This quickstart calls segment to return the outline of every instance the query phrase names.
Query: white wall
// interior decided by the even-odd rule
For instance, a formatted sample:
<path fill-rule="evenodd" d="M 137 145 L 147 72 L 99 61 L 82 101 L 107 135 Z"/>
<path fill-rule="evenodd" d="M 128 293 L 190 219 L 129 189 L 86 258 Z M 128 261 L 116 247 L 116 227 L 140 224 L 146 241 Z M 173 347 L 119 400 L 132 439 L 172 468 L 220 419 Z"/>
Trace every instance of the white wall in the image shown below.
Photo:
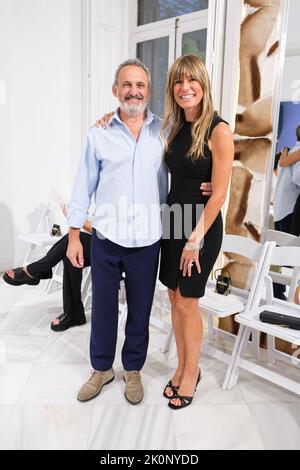
<path fill-rule="evenodd" d="M 288 20 L 287 41 L 286 54 L 282 87 L 281 101 L 285 101 L 300 100 L 300 76 L 299 72 L 300 68 L 300 37 L 299 28 L 300 8 L 300 4 L 299 0 L 290 0 L 290 8 Z M 294 83 L 298 80 L 298 84 Z"/>
<path fill-rule="evenodd" d="M 1 223 L 0 238 L 0 270 L 19 264 L 22 260 L 26 247 L 22 242 L 16 240 L 16 233 L 29 231 L 36 225 L 41 211 L 41 204 L 48 200 L 50 188 L 54 187 L 68 197 L 72 186 L 74 173 L 72 161 L 78 161 L 81 151 L 81 0 L 0 0 L 0 92 L 2 80 L 6 85 L 6 102 L 0 99 L 0 216 Z"/>
<path fill-rule="evenodd" d="M 90 105 L 90 124 L 94 123 L 96 118 L 107 112 L 114 110 L 118 105 L 117 101 L 113 96 L 111 90 L 116 69 L 120 63 L 129 58 L 129 16 L 130 12 L 129 7 L 129 0 L 91 0 L 91 56 L 90 60 L 91 66 L 90 72 L 91 78 Z"/>

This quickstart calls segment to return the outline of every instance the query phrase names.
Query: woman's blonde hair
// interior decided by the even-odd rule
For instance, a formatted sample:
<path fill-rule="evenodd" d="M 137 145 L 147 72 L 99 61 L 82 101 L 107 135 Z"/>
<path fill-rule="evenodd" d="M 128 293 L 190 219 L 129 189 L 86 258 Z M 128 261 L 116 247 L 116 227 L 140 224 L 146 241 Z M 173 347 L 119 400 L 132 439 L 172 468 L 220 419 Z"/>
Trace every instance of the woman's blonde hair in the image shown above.
<path fill-rule="evenodd" d="M 192 144 L 187 154 L 193 161 L 201 158 L 203 154 L 206 134 L 211 124 L 214 112 L 211 94 L 211 88 L 208 73 L 204 63 L 198 56 L 192 54 L 180 57 L 174 62 L 169 70 L 167 79 L 165 103 L 164 118 L 162 128 L 162 134 L 165 145 L 166 152 L 168 151 L 177 134 L 185 121 L 185 117 L 183 109 L 179 106 L 175 100 L 173 91 L 176 80 L 182 80 L 188 76 L 197 80 L 201 86 L 203 91 L 203 98 L 201 104 L 201 113 L 199 117 L 192 125 Z"/>

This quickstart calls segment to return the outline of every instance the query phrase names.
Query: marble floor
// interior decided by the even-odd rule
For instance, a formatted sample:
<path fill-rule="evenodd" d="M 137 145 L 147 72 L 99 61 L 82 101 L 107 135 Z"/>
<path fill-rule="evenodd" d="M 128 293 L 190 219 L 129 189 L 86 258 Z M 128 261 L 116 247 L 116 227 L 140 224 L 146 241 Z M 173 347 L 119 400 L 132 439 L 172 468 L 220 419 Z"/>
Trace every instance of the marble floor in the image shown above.
<path fill-rule="evenodd" d="M 145 398 L 141 405 L 135 406 L 129 405 L 123 397 L 124 387 L 120 357 L 123 335 L 120 331 L 115 364 L 116 380 L 95 399 L 85 404 L 76 401 L 76 393 L 90 373 L 88 353 L 90 322 L 83 326 L 70 329 L 62 333 L 53 333 L 49 327 L 51 319 L 62 311 L 61 295 L 59 291 L 46 295 L 42 287 L 10 287 L 1 280 L 0 285 L 0 449 L 93 449 L 102 450 L 119 449 L 126 450 L 143 449 L 169 450 L 234 449 L 300 449 L 300 397 L 245 372 L 241 373 L 238 384 L 233 390 L 225 392 L 221 390 L 225 367 L 222 363 L 206 356 L 202 358 L 203 377 L 192 405 L 185 410 L 173 412 L 166 406 L 167 401 L 162 396 L 163 387 L 171 376 L 176 363 L 175 359 L 167 361 L 161 350 L 166 335 L 152 327 L 148 359 L 143 371 Z"/>

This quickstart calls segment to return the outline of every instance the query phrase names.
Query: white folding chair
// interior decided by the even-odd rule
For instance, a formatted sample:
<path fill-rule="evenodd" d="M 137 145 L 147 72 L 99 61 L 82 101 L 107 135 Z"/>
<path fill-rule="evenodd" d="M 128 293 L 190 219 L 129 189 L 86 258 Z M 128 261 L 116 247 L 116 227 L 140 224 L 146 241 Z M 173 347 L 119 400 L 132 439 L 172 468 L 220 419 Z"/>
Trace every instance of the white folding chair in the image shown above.
<path fill-rule="evenodd" d="M 38 248 L 43 248 L 48 249 L 56 243 L 61 237 L 56 237 L 49 235 L 52 227 L 50 219 L 53 217 L 53 210 L 49 201 L 45 206 L 39 222 L 34 232 L 23 234 L 19 234 L 17 238 L 27 243 L 29 243 L 29 247 L 26 253 L 22 266 L 26 266 L 30 263 L 34 261 L 34 255 Z M 44 288 L 47 293 L 50 293 L 54 288 L 55 283 L 62 284 L 62 273 L 61 275 L 62 268 L 59 263 L 54 269 L 52 278 L 46 281 Z"/>
<path fill-rule="evenodd" d="M 258 301 L 257 296 L 257 286 L 259 278 L 259 274 L 267 252 L 268 244 L 261 245 L 253 240 L 243 237 L 232 235 L 224 235 L 221 251 L 225 253 L 234 253 L 250 260 L 254 268 L 254 273 L 251 280 L 249 289 L 241 289 L 233 287 L 231 295 L 225 296 L 221 295 L 215 292 L 215 282 L 209 282 L 206 289 L 205 296 L 200 299 L 200 310 L 208 314 L 208 338 L 209 342 L 203 341 L 202 351 L 209 355 L 218 359 L 228 364 L 230 360 L 230 355 L 217 347 L 215 340 L 220 336 L 230 339 L 234 341 L 236 336 L 213 326 L 213 317 L 223 318 L 240 313 Z M 171 357 L 175 348 L 175 342 L 173 336 L 173 332 L 170 332 L 165 349 L 169 349 L 169 357 Z M 253 335 L 250 345 L 252 349 L 252 353 L 256 356 L 258 355 L 259 339 L 257 335 Z"/>
<path fill-rule="evenodd" d="M 226 388 L 230 389 L 237 383 L 240 367 L 258 376 L 274 383 L 295 393 L 300 394 L 300 383 L 290 379 L 284 375 L 280 369 L 274 370 L 274 366 L 270 369 L 269 364 L 258 364 L 252 361 L 243 358 L 245 347 L 248 341 L 250 333 L 254 330 L 265 333 L 271 337 L 279 338 L 294 345 L 295 349 L 295 354 L 290 356 L 278 351 L 276 353 L 276 359 L 286 362 L 293 366 L 299 367 L 300 363 L 298 356 L 300 353 L 300 331 L 286 328 L 282 326 L 265 323 L 260 320 L 260 313 L 265 310 L 283 315 L 288 315 L 296 317 L 300 319 L 300 306 L 288 301 L 284 301 L 278 302 L 273 296 L 271 278 L 267 275 L 271 265 L 284 266 L 300 267 L 300 247 L 276 247 L 275 242 L 269 242 L 270 246 L 261 273 L 261 279 L 266 281 L 267 285 L 267 295 L 266 302 L 262 305 L 253 307 L 243 313 L 236 316 L 236 321 L 240 322 L 240 329 L 237 337 L 228 372 L 229 376 L 228 380 L 226 384 Z"/>
<path fill-rule="evenodd" d="M 26 253 L 23 263 L 25 266 L 31 262 L 34 251 L 39 247 L 45 247 L 50 246 L 56 243 L 57 239 L 56 237 L 51 237 L 50 234 L 51 226 L 49 218 L 51 210 L 50 203 L 47 203 L 45 207 L 42 214 L 38 224 L 34 232 L 30 233 L 23 234 L 19 234 L 17 238 L 28 243 L 30 245 Z"/>
<path fill-rule="evenodd" d="M 273 304 L 281 305 L 283 301 L 279 299 L 273 298 L 273 286 L 272 282 L 287 286 L 288 290 L 287 300 L 293 303 L 295 290 L 297 286 L 297 282 L 299 278 L 300 269 L 297 266 L 292 268 L 287 268 L 287 267 L 280 269 L 280 272 L 273 271 L 272 268 L 269 272 L 269 279 L 266 279 L 266 285 L 270 296 L 271 296 Z M 287 233 L 269 229 L 266 233 L 266 240 L 275 242 L 277 246 L 300 246 L 300 237 L 295 236 Z M 276 360 L 276 355 L 275 338 L 271 336 L 267 336 L 268 361 L 270 364 L 274 364 Z M 290 359 L 289 354 L 286 359 Z"/>
<path fill-rule="evenodd" d="M 300 270 L 299 267 L 294 267 L 293 269 L 289 268 L 284 268 L 281 272 L 277 272 L 270 270 L 269 275 L 273 282 L 284 285 L 289 286 L 289 290 L 287 300 L 291 302 L 293 301 L 295 289 L 297 285 L 297 281 L 299 277 Z M 266 241 L 274 241 L 277 246 L 300 246 L 300 237 L 295 236 L 287 233 L 274 230 L 267 230 L 266 235 Z"/>

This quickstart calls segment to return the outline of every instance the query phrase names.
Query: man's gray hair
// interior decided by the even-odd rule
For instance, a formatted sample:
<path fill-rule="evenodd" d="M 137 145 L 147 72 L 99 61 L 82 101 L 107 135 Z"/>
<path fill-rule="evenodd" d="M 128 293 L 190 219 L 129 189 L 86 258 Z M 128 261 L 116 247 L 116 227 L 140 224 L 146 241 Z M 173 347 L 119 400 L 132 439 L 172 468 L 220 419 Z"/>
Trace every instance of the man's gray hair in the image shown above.
<path fill-rule="evenodd" d="M 296 133 L 297 141 L 299 141 L 300 143 L 300 124 L 299 124 L 296 129 Z"/>
<path fill-rule="evenodd" d="M 132 59 L 130 59 L 125 61 L 119 65 L 115 73 L 114 82 L 115 86 L 116 85 L 118 84 L 118 80 L 119 74 L 122 69 L 127 66 L 135 66 L 139 67 L 143 69 L 147 75 L 149 87 L 151 87 L 151 78 L 149 70 L 145 64 L 138 59 L 136 58 Z"/>

